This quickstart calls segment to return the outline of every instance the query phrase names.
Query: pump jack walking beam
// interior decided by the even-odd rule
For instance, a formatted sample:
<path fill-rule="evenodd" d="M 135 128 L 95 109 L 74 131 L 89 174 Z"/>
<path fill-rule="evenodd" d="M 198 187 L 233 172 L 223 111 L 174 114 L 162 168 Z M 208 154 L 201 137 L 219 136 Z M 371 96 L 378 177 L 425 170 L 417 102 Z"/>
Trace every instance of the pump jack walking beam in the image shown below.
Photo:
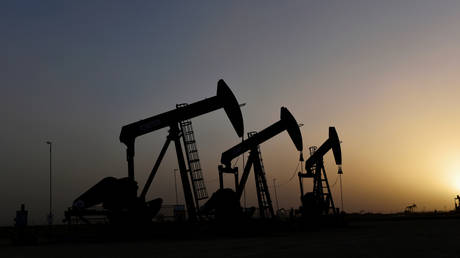
<path fill-rule="evenodd" d="M 244 128 L 243 119 L 239 105 L 235 97 L 228 86 L 223 80 L 219 80 L 217 90 L 217 95 L 188 105 L 184 107 L 179 108 L 133 123 L 123 126 L 119 137 L 120 141 L 127 146 L 128 176 L 134 179 L 134 167 L 133 160 L 135 152 L 134 149 L 134 144 L 136 137 L 179 123 L 181 121 L 189 119 L 223 108 L 225 111 L 236 132 L 239 137 L 243 137 Z"/>
<path fill-rule="evenodd" d="M 244 127 L 243 120 L 239 104 L 228 86 L 223 80 L 218 80 L 217 91 L 216 96 L 199 101 L 143 120 L 123 126 L 119 138 L 127 147 L 128 177 L 134 180 L 134 171 L 135 139 L 139 136 L 161 129 L 165 127 L 170 127 L 169 135 L 143 189 L 140 197 L 144 199 L 168 147 L 171 141 L 174 141 L 183 188 L 187 208 L 190 220 L 196 220 L 196 209 L 194 203 L 180 141 L 180 136 L 181 132 L 178 125 L 179 122 L 223 108 L 236 132 L 239 137 L 243 137 Z"/>

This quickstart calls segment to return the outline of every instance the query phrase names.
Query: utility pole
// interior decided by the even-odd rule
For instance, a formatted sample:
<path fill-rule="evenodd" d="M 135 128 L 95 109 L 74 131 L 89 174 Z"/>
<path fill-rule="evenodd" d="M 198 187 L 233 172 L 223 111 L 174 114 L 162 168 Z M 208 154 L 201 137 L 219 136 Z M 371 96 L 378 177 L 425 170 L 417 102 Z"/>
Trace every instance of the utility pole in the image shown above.
<path fill-rule="evenodd" d="M 342 184 L 342 176 L 343 172 L 341 166 L 340 166 L 338 170 L 340 184 L 340 188 L 341 202 L 341 207 L 343 213 L 344 210 L 343 199 Z"/>
<path fill-rule="evenodd" d="M 178 170 L 179 169 L 174 169 L 174 178 L 175 188 L 175 192 L 176 206 L 178 205 L 178 195 L 177 186 L 176 173 Z"/>
<path fill-rule="evenodd" d="M 243 191 L 244 203 L 244 212 L 246 212 L 247 204 L 246 193 L 246 189 L 245 187 Z M 244 171 L 245 163 L 245 156 L 243 152 L 242 154 L 242 168 Z M 246 103 L 242 103 L 238 105 L 241 107 L 239 108 L 246 106 Z M 242 142 L 244 142 L 244 131 L 242 137 Z M 235 191 L 237 190 L 235 187 Z"/>
<path fill-rule="evenodd" d="M 47 143 L 49 146 L 49 213 L 47 217 L 48 223 L 50 225 L 54 224 L 53 223 L 52 203 L 52 142 L 50 141 L 46 141 L 46 145 Z"/>
<path fill-rule="evenodd" d="M 275 193 L 276 204 L 277 208 L 276 207 L 277 212 L 279 210 L 279 206 L 277 194 L 276 184 L 276 180 L 277 179 L 273 178 L 274 193 Z"/>

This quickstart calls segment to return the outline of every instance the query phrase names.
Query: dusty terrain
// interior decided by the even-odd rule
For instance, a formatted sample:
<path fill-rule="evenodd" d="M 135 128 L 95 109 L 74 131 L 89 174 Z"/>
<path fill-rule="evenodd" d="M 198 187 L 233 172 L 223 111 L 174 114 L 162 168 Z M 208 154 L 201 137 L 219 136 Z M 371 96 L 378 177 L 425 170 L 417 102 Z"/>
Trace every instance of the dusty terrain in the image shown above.
<path fill-rule="evenodd" d="M 99 242 L 91 241 L 42 241 L 35 245 L 23 246 L 14 246 L 4 241 L 0 244 L 0 257 L 7 257 L 460 257 L 460 219 L 426 219 L 404 220 L 358 220 L 350 221 L 346 227 L 325 228 L 318 230 L 296 231 L 287 231 L 268 234 L 245 236 L 183 236 L 178 239 L 157 237 L 148 239 L 138 240 L 108 241 Z"/>

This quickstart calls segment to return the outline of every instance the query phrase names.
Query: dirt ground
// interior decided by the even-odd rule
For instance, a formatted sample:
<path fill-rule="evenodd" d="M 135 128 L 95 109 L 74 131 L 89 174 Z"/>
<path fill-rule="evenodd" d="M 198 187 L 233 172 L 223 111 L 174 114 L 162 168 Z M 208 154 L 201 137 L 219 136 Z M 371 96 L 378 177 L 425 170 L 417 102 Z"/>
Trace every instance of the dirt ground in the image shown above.
<path fill-rule="evenodd" d="M 239 237 L 219 237 L 195 238 L 191 237 L 180 240 L 175 240 L 158 238 L 140 241 L 125 241 L 96 243 L 86 242 L 73 243 L 69 242 L 41 243 L 29 246 L 14 246 L 10 244 L 4 244 L 0 246 L 0 257 L 365 257 L 460 257 L 460 219 L 438 219 L 434 220 L 422 219 L 420 220 L 388 221 L 352 221 L 345 227 L 298 232 L 284 232 L 272 234 L 265 236 Z"/>

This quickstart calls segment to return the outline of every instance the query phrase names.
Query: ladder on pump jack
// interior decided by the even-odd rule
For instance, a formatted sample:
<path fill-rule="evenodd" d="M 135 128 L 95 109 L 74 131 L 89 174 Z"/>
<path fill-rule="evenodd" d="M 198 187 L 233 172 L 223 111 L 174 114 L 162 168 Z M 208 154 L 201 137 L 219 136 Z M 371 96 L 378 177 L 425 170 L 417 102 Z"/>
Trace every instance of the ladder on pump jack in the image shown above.
<path fill-rule="evenodd" d="M 314 184 L 314 193 L 320 196 L 320 197 L 325 203 L 328 207 L 327 208 L 326 214 L 333 213 L 331 214 L 336 214 L 336 211 L 329 184 L 324 166 L 323 158 L 312 166 L 312 171 L 315 171 Z M 317 149 L 317 146 L 309 146 L 310 156 L 314 154 Z"/>
<path fill-rule="evenodd" d="M 204 181 L 201 166 L 195 139 L 191 120 L 180 121 L 180 126 L 182 133 L 182 137 L 185 149 L 186 159 L 187 157 L 188 168 L 190 175 L 195 202 L 198 211 L 199 209 L 199 201 L 208 198 L 208 193 Z M 186 103 L 181 104 L 177 104 L 175 108 L 179 108 L 189 105 Z"/>
<path fill-rule="evenodd" d="M 257 151 L 257 155 L 259 159 L 258 165 L 260 163 L 260 170 L 256 169 L 254 170 L 255 174 L 256 187 L 257 195 L 259 203 L 259 207 L 262 207 L 262 210 L 259 211 L 261 218 L 266 218 L 275 216 L 273 209 L 272 203 L 268 189 L 266 178 L 265 170 L 264 169 L 262 157 L 260 149 L 260 144 L 252 151 Z M 248 138 L 256 134 L 258 132 L 254 131 L 252 132 L 248 132 Z"/>

